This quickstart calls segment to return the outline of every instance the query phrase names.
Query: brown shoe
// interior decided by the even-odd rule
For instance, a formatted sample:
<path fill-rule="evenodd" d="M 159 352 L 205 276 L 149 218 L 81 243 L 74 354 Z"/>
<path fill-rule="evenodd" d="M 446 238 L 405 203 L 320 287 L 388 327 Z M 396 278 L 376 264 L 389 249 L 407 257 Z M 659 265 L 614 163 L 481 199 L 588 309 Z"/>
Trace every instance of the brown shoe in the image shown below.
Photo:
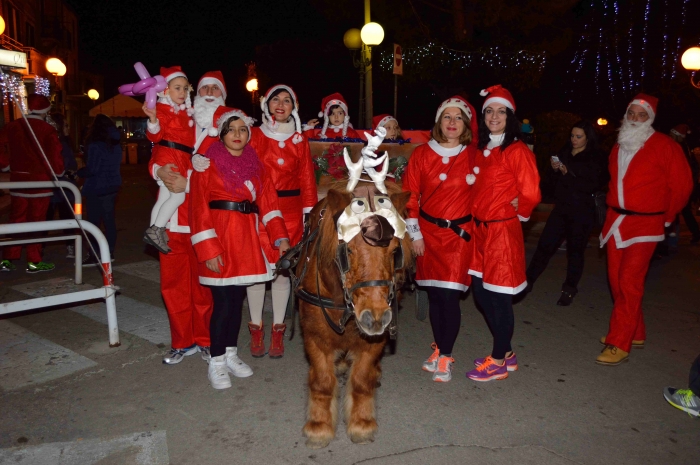
<path fill-rule="evenodd" d="M 631 344 L 631 348 L 634 349 L 643 349 L 645 345 L 645 340 L 633 340 Z M 606 336 L 604 336 L 600 338 L 600 343 L 604 345 L 607 345 L 606 340 Z"/>
<path fill-rule="evenodd" d="M 249 331 L 251 335 L 251 345 L 250 347 L 252 356 L 258 358 L 263 357 L 265 354 L 264 336 L 263 327 L 263 323 L 256 325 L 249 321 L 248 325 Z"/>
<path fill-rule="evenodd" d="M 286 328 L 286 324 L 274 324 L 272 329 L 271 342 L 269 353 L 270 358 L 281 358 L 284 354 L 284 346 L 283 341 L 284 335 Z"/>
<path fill-rule="evenodd" d="M 606 345 L 606 346 L 598 357 L 597 356 L 596 363 L 598 364 L 610 366 L 615 366 L 627 361 L 630 354 L 617 347 L 610 345 Z"/>

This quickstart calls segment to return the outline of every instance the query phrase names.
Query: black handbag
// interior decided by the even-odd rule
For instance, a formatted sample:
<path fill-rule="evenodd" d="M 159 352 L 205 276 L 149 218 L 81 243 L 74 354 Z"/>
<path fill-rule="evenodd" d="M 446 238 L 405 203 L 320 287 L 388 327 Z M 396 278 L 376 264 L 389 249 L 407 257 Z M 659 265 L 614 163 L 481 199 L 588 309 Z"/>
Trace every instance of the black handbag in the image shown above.
<path fill-rule="evenodd" d="M 598 191 L 593 194 L 595 205 L 595 216 L 597 224 L 602 227 L 605 221 L 607 210 L 606 197 L 607 193 L 603 191 Z"/>

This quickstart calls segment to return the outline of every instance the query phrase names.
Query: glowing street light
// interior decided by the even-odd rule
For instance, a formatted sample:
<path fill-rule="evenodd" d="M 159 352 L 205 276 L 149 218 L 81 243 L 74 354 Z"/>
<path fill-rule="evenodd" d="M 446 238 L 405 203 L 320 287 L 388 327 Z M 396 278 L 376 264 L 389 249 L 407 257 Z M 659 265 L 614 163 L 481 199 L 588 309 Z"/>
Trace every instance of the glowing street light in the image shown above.
<path fill-rule="evenodd" d="M 600 126 L 604 126 L 608 124 L 608 120 L 604 118 L 600 118 L 597 120 L 597 124 Z"/>
<path fill-rule="evenodd" d="M 700 81 L 695 83 L 694 76 L 696 71 L 700 70 L 700 47 L 691 47 L 683 53 L 681 59 L 681 63 L 683 67 L 687 70 L 691 72 L 691 76 L 690 80 L 693 87 L 700 89 Z"/>
<path fill-rule="evenodd" d="M 46 68 L 48 72 L 56 76 L 65 76 L 67 69 L 64 63 L 60 59 L 56 58 L 51 58 L 46 61 Z"/>
<path fill-rule="evenodd" d="M 100 95 L 98 91 L 94 89 L 91 89 L 87 91 L 87 93 L 88 97 L 92 100 L 94 101 L 98 100 Z"/>

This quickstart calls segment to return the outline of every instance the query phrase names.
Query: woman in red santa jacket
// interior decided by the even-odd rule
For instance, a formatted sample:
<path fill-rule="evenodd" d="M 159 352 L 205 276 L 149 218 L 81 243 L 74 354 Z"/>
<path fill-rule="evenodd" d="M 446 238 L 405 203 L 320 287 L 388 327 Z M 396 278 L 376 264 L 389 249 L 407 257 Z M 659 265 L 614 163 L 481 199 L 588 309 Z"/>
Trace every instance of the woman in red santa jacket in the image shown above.
<path fill-rule="evenodd" d="M 302 239 L 304 214 L 309 213 L 318 200 L 314 170 L 308 142 L 302 134 L 298 113 L 298 100 L 291 87 L 284 85 L 276 85 L 268 90 L 261 102 L 263 124 L 258 128 L 253 128 L 250 144 L 256 151 L 271 179 L 273 187 L 277 192 L 279 204 L 289 236 L 290 242 L 293 246 Z M 282 357 L 284 353 L 283 338 L 286 327 L 284 320 L 291 289 L 290 281 L 287 274 L 278 274 L 271 284 L 273 314 L 272 337 L 269 354 L 272 358 Z M 265 355 L 262 316 L 266 284 L 262 282 L 248 288 L 248 300 L 251 316 L 249 327 L 251 335 L 251 352 L 254 357 L 261 357 Z M 262 244 L 269 262 L 273 268 L 279 254 L 271 247 L 264 228 L 260 228 Z"/>
<path fill-rule="evenodd" d="M 192 129 L 194 123 L 191 117 L 190 86 L 186 76 L 178 65 L 170 68 L 160 68 L 161 75 L 166 79 L 168 86 L 158 101 L 155 109 L 149 109 L 145 103 L 142 110 L 149 118 L 147 125 L 147 137 L 154 145 L 152 156 L 152 163 L 162 166 L 172 163 L 176 165 L 179 170 L 184 170 L 190 163 L 190 159 L 193 153 L 194 137 Z M 170 250 L 167 243 L 168 239 L 165 226 L 178 208 L 185 200 L 186 192 L 175 193 L 168 190 L 163 181 L 158 180 L 159 188 L 158 198 L 152 210 L 150 226 L 145 232 L 143 238 L 145 242 L 153 246 L 162 253 L 167 254 Z"/>
<path fill-rule="evenodd" d="M 433 373 L 432 381 L 447 382 L 451 380 L 452 350 L 459 330 L 461 318 L 459 302 L 461 292 L 466 292 L 471 280 L 467 272 L 471 261 L 470 229 L 471 213 L 470 196 L 474 179 L 472 170 L 477 151 L 477 125 L 475 110 L 467 101 L 457 95 L 441 103 L 437 111 L 431 141 L 416 148 L 409 161 L 403 181 L 403 190 L 413 193 L 407 205 L 408 214 L 407 227 L 417 259 L 416 282 L 428 292 L 430 319 L 434 338 L 432 355 L 423 363 L 423 370 Z"/>
<path fill-rule="evenodd" d="M 466 374 L 475 381 L 487 381 L 506 378 L 509 371 L 517 371 L 517 360 L 511 346 L 514 323 L 512 297 L 526 288 L 526 267 L 523 235 L 520 221 L 527 221 L 535 207 L 540 202 L 539 178 L 534 155 L 519 138 L 519 125 L 515 115 L 515 103 L 510 92 L 496 84 L 480 93 L 487 97 L 482 108 L 483 115 L 479 124 L 479 147 L 483 152 L 477 155 L 474 170 L 476 178 L 472 194 L 472 213 L 474 218 L 472 263 L 468 273 L 472 275 L 472 287 L 475 299 L 482 309 L 494 339 L 492 353 L 485 358 L 475 360 L 476 368 Z"/>
<path fill-rule="evenodd" d="M 288 235 L 277 202 L 277 197 L 271 177 L 248 142 L 252 120 L 239 110 L 219 106 L 217 123 L 221 141 L 211 145 L 205 156 L 212 161 L 210 169 L 192 174 L 190 192 L 190 212 L 192 219 L 192 243 L 199 262 L 200 283 L 211 288 L 214 305 L 210 322 L 211 356 L 208 373 L 209 380 L 216 390 L 231 387 L 228 371 L 238 377 L 252 376 L 252 370 L 237 356 L 237 344 L 241 321 L 242 306 L 248 285 L 273 279 L 273 271 L 263 251 L 262 237 L 258 232 L 260 218 L 270 242 L 267 246 L 278 249 L 278 256 L 289 248 Z"/>

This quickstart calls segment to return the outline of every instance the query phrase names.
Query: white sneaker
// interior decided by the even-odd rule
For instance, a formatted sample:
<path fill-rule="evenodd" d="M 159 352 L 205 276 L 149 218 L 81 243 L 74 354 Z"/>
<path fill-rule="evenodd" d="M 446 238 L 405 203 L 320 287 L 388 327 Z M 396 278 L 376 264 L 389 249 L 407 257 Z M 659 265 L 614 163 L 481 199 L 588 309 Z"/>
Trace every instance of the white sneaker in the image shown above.
<path fill-rule="evenodd" d="M 231 387 L 231 381 L 228 374 L 226 354 L 216 357 L 212 357 L 208 366 L 208 378 L 211 384 L 214 389 L 225 389 Z"/>
<path fill-rule="evenodd" d="M 241 378 L 248 377 L 253 375 L 252 369 L 239 358 L 237 354 L 237 347 L 227 347 L 225 356 L 226 358 L 226 367 L 230 373 L 237 377 Z M 211 359 L 213 362 L 214 358 Z"/>
<path fill-rule="evenodd" d="M 432 380 L 438 382 L 449 382 L 451 379 L 451 371 L 454 360 L 452 357 L 446 356 L 441 355 L 438 360 L 436 371 L 433 374 Z"/>

